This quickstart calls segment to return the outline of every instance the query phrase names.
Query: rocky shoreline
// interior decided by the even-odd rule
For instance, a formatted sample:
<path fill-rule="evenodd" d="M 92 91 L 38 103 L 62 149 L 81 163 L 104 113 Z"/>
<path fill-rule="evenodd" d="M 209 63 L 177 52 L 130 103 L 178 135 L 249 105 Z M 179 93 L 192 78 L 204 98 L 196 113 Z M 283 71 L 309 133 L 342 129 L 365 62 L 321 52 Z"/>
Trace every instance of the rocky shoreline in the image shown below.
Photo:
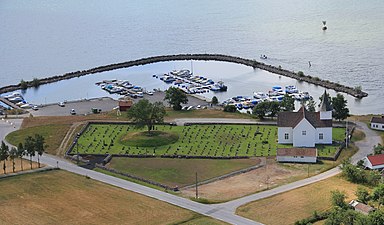
<path fill-rule="evenodd" d="M 356 88 L 346 86 L 327 80 L 323 80 L 317 77 L 313 77 L 309 75 L 305 75 L 301 72 L 295 73 L 297 72 L 290 71 L 277 67 L 259 62 L 253 59 L 247 59 L 233 56 L 218 54 L 180 54 L 176 55 L 169 55 L 149 57 L 136 60 L 102 66 L 86 70 L 71 72 L 60 75 L 39 79 L 39 85 L 46 84 L 77 77 L 113 70 L 154 63 L 158 62 L 171 61 L 193 60 L 212 61 L 221 61 L 241 64 L 255 68 L 257 68 L 277 74 L 324 87 L 328 89 L 332 89 L 338 92 L 342 92 L 358 98 L 362 98 L 368 96 L 368 94 Z M 21 89 L 21 83 L 16 85 L 9 85 L 0 88 L 0 93 L 5 93 Z M 26 81 L 26 87 L 33 87 L 33 81 Z"/>

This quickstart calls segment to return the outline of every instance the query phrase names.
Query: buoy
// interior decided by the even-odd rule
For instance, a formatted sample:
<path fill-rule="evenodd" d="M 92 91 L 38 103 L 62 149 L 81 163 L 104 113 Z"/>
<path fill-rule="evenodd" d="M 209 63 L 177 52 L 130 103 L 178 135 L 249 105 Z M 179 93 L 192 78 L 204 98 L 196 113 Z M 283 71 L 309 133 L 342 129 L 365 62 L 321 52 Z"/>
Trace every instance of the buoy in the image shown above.
<path fill-rule="evenodd" d="M 326 21 L 322 21 L 323 25 L 322 30 L 327 30 Z"/>

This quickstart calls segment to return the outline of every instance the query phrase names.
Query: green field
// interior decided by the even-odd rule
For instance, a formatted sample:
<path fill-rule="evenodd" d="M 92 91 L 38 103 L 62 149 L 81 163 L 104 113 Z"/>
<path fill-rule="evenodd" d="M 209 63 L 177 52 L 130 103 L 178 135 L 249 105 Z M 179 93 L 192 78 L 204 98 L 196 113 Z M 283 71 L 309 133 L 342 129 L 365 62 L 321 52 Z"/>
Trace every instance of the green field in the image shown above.
<path fill-rule="evenodd" d="M 201 156 L 271 156 L 276 155 L 277 141 L 277 126 L 247 125 L 201 125 L 181 126 L 157 125 L 154 133 L 161 135 L 165 135 L 166 142 L 159 143 L 159 139 L 148 139 L 144 141 L 140 139 L 145 137 L 145 129 L 141 130 L 135 129 L 133 125 L 105 124 L 90 124 L 80 137 L 72 152 L 74 153 L 78 152 L 84 154 L 118 154 L 141 155 L 178 155 Z"/>
<path fill-rule="evenodd" d="M 256 158 L 250 159 L 225 160 L 221 159 L 177 159 L 155 158 L 136 158 L 114 157 L 108 166 L 122 172 L 131 174 L 167 185 L 172 187 L 176 185 L 180 187 L 195 183 L 195 173 L 198 172 L 198 180 L 201 181 L 246 168 L 256 165 L 260 163 L 260 159 Z"/>

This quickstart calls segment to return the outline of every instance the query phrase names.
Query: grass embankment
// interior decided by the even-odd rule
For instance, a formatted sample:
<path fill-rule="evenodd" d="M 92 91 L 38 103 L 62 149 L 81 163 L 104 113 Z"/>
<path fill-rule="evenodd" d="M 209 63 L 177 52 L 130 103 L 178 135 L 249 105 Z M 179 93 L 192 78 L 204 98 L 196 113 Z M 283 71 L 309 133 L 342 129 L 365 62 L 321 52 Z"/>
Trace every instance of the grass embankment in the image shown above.
<path fill-rule="evenodd" d="M 134 139 L 133 133 L 144 131 L 135 129 L 133 125 L 122 125 L 112 124 L 108 125 L 102 124 L 91 124 L 88 128 L 79 138 L 79 152 L 87 154 L 127 154 L 138 155 L 142 154 L 157 155 L 178 155 L 201 156 L 267 156 L 276 155 L 277 137 L 277 127 L 273 126 L 249 125 L 201 125 L 181 126 L 157 125 L 155 130 L 178 136 L 178 140 L 174 143 L 155 147 L 141 147 L 137 144 L 140 140 Z"/>
<path fill-rule="evenodd" d="M 38 173 L 22 175 L 1 180 L 0 185 L 0 208 L 0 224 L 96 224 L 184 224 L 225 224 L 218 221 L 172 205 L 128 191 L 63 171 L 50 171 Z"/>
<path fill-rule="evenodd" d="M 355 197 L 354 193 L 357 189 L 358 185 L 352 183 L 345 180 L 339 176 L 335 176 L 319 182 L 290 191 L 244 205 L 238 208 L 236 212 L 237 214 L 265 224 L 281 225 L 294 224 L 295 221 L 311 216 L 314 210 L 321 212 L 325 211 L 331 208 L 331 191 L 336 190 L 344 191 L 347 196 L 347 202 Z"/>
<path fill-rule="evenodd" d="M 48 125 L 34 127 L 30 127 L 23 129 L 15 131 L 6 136 L 6 140 L 17 147 L 19 142 L 24 144 L 26 136 L 35 136 L 35 134 L 39 134 L 43 136 L 45 140 L 46 148 L 46 152 L 50 154 L 56 154 L 56 150 L 65 136 L 70 126 L 69 124 L 59 124 L 57 125 L 52 124 Z"/>
<path fill-rule="evenodd" d="M 73 123 L 86 121 L 89 120 L 105 120 L 114 119 L 104 114 L 93 114 L 86 116 L 54 116 L 32 117 L 24 118 L 22 125 L 20 130 L 15 131 L 6 136 L 6 140 L 10 143 L 16 146 L 20 143 L 24 143 L 25 138 L 28 136 L 34 137 L 35 134 L 39 134 L 43 136 L 45 140 L 47 146 L 46 151 L 47 153 L 55 155 L 63 139 Z"/>
<path fill-rule="evenodd" d="M 114 157 L 108 166 L 122 172 L 135 175 L 144 178 L 170 186 L 177 186 L 181 187 L 187 185 L 195 183 L 195 173 L 197 172 L 199 181 L 205 180 L 225 174 L 256 165 L 260 163 L 260 159 L 219 160 L 197 159 L 175 159 L 153 158 L 124 158 Z"/>

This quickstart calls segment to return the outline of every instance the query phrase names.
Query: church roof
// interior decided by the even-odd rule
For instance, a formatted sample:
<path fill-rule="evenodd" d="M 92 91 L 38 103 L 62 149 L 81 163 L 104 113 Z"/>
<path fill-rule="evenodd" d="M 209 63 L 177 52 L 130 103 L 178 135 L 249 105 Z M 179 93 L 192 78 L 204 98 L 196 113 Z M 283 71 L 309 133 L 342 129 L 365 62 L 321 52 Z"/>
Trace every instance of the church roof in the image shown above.
<path fill-rule="evenodd" d="M 379 123 L 384 124 L 384 117 L 372 117 L 371 122 L 372 123 Z"/>
<path fill-rule="evenodd" d="M 329 100 L 326 90 L 325 90 L 323 95 L 322 97 L 321 104 L 319 108 L 319 111 L 332 111 L 332 107 Z"/>
<path fill-rule="evenodd" d="M 293 128 L 297 126 L 297 124 L 305 118 L 312 126 L 316 128 L 323 127 L 332 127 L 332 121 L 331 119 L 327 120 L 321 120 L 320 117 L 320 112 L 310 112 L 305 109 L 305 107 L 301 107 L 298 112 L 281 112 L 278 114 L 278 118 L 277 123 L 278 127 L 291 127 Z"/>

